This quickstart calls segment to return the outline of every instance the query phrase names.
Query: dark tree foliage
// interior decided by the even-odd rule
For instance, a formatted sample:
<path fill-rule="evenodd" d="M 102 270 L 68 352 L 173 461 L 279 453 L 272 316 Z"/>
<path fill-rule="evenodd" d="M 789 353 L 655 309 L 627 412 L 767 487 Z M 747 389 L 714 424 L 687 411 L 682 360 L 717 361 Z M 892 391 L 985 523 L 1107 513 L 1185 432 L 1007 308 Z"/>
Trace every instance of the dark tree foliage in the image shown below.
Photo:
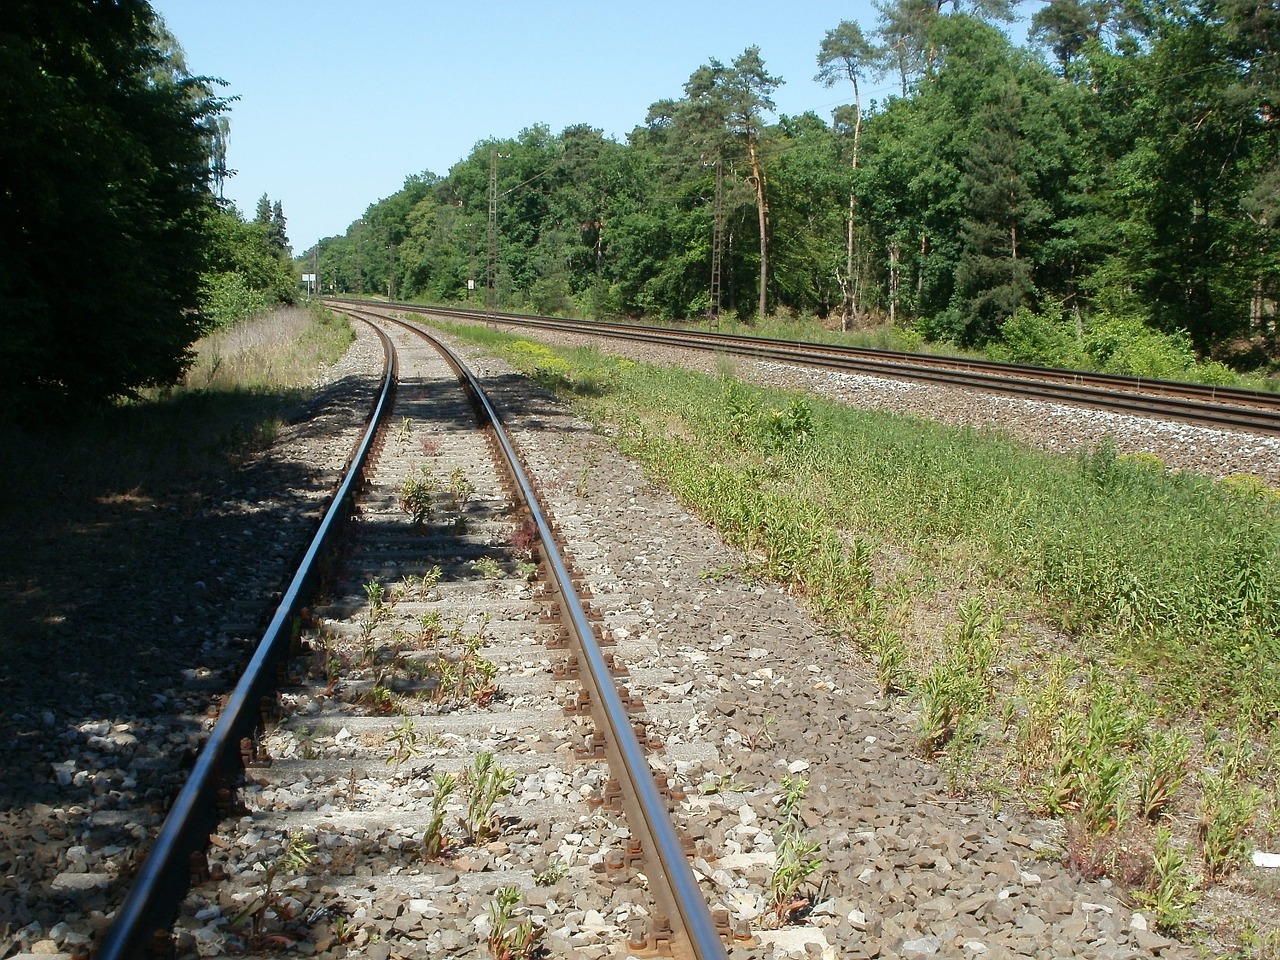
<path fill-rule="evenodd" d="M 180 62 L 162 52 L 165 35 L 149 5 L 141 0 L 10 0 L 0 23 L 0 326 L 0 416 L 7 417 L 131 395 L 141 387 L 173 383 L 189 362 L 188 349 L 201 330 L 197 306 L 208 219 L 215 207 L 208 186 L 213 126 L 225 103 L 211 95 L 209 81 L 187 75 Z"/>
<path fill-rule="evenodd" d="M 1016 85 L 1011 83 L 1000 98 L 984 107 L 964 167 L 963 183 L 968 193 L 968 210 L 961 227 L 963 245 L 956 268 L 956 295 L 965 324 L 965 341 L 983 343 L 995 338 L 1003 322 L 1033 297 L 1032 262 L 1027 255 L 1026 225 L 1035 202 L 1032 192 L 1019 167 L 1020 145 L 1016 119 L 1022 110 L 1022 100 Z"/>

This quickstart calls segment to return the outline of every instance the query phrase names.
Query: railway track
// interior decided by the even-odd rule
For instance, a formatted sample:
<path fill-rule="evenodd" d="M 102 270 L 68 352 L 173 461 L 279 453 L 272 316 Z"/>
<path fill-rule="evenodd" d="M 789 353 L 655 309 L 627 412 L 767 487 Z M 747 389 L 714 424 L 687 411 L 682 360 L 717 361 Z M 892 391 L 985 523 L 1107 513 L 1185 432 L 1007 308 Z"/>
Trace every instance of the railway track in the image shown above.
<path fill-rule="evenodd" d="M 1216 428 L 1280 437 L 1280 394 L 1030 366 L 801 342 L 794 343 L 724 334 L 633 325 L 394 304 L 395 311 L 537 329 L 543 329 L 729 354 L 832 371 L 982 391 L 1031 400 L 1061 403 L 1141 417 L 1162 419 Z"/>
<path fill-rule="evenodd" d="M 641 688 L 667 671 L 629 667 L 600 628 L 589 594 L 556 547 L 553 529 L 488 402 L 452 356 L 407 325 L 382 323 L 391 364 L 373 428 L 247 673 L 226 702 L 190 777 L 98 956 L 104 958 L 165 954 L 271 954 L 287 947 L 375 956 L 559 955 L 587 948 L 602 956 L 639 952 L 699 958 L 722 957 L 735 934 L 726 910 L 713 915 L 690 867 L 698 825 L 671 821 L 684 788 L 654 773 L 647 754 L 663 746 L 648 724 Z M 351 510 L 350 531 L 335 552 L 331 530 Z M 739 924 L 737 942 L 751 943 L 750 930 Z M 178 909 L 176 927 L 161 921 Z"/>
<path fill-rule="evenodd" d="M 321 960 L 358 956 L 489 956 L 495 907 L 513 937 L 525 921 L 546 929 L 536 943 L 564 956 L 649 955 L 658 900 L 654 868 L 627 866 L 633 824 L 602 801 L 616 795 L 604 761 L 576 754 L 593 739 L 581 717 L 565 651 L 545 646 L 561 626 L 542 615 L 559 601 L 542 566 L 530 581 L 524 515 L 494 468 L 482 467 L 452 415 L 464 411 L 448 375 L 405 366 L 389 429 L 375 446 L 377 470 L 364 482 L 356 538 L 326 566 L 326 593 L 308 602 L 304 619 L 276 613 L 286 639 L 299 638 L 279 695 L 246 697 L 247 730 L 225 740 L 228 778 L 206 803 L 213 843 L 197 860 L 177 856 L 159 886 L 183 902 L 177 928 L 143 919 L 124 940 L 117 931 L 130 913 L 103 884 L 139 881 L 109 824 L 132 823 L 145 846 L 142 798 L 92 812 L 32 894 L 61 904 L 75 938 L 52 916 L 22 933 L 21 943 L 87 958 L 85 931 L 114 914 L 118 923 L 96 955 L 312 955 Z M 881 701 L 864 665 L 815 625 L 784 590 L 735 573 L 741 560 L 594 433 L 496 360 L 472 359 L 501 405 L 572 557 L 570 584 L 595 609 L 586 618 L 612 645 L 606 648 L 661 749 L 646 754 L 653 771 L 676 782 L 677 829 L 694 842 L 691 862 L 718 939 L 733 958 L 962 956 L 1191 957 L 1195 951 L 1150 935 L 1130 905 L 1097 883 L 1082 882 L 1063 866 L 1058 828 L 949 793 L 940 771 L 918 761 L 912 729 Z M 813 842 L 819 864 L 798 892 L 793 923 L 778 923 L 772 880 L 786 838 Z M 517 774 L 488 827 L 467 801 L 477 754 Z M 430 463 L 439 498 L 421 530 L 401 505 L 405 468 Z M 438 776 L 455 776 L 435 854 L 425 849 Z M 175 723 L 132 727 L 152 756 L 175 753 Z M 476 699 L 441 681 L 439 659 L 470 660 Z M 75 764 L 93 773 L 100 762 L 81 750 Z M 80 719 L 58 739 L 87 737 Z M 65 821 L 76 814 L 64 800 L 54 812 Z M 126 777 L 145 772 L 114 759 Z M 246 761 L 244 790 L 231 791 Z"/>

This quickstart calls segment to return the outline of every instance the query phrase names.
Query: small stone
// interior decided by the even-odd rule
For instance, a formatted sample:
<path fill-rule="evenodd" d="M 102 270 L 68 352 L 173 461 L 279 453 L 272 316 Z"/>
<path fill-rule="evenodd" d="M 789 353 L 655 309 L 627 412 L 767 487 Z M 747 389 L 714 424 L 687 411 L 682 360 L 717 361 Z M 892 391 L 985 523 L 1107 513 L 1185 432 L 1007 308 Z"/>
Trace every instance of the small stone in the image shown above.
<path fill-rule="evenodd" d="M 1134 940 L 1139 949 L 1145 952 L 1157 954 L 1173 945 L 1173 941 L 1141 929 L 1136 933 Z"/>
<path fill-rule="evenodd" d="M 929 955 L 936 954 L 941 948 L 941 943 L 936 936 L 930 935 L 921 938 L 905 941 L 902 948 L 904 954 L 918 954 Z"/>
<path fill-rule="evenodd" d="M 50 883 L 50 889 L 66 895 L 74 895 L 108 887 L 112 881 L 111 874 L 88 872 L 73 872 L 69 871 L 57 874 Z"/>

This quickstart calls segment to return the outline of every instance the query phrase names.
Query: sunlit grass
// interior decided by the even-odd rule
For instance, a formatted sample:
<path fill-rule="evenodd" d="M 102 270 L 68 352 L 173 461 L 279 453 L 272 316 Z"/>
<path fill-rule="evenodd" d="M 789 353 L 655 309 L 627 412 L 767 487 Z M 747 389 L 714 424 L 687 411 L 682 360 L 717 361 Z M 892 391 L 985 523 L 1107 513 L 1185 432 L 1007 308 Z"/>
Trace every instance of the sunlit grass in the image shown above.
<path fill-rule="evenodd" d="M 819 598 L 827 584 L 814 571 L 815 544 L 863 542 L 873 553 L 893 552 L 905 570 L 933 569 L 930 579 L 963 576 L 1035 610 L 1037 616 L 1147 677 L 1171 706 L 1201 709 L 1226 720 L 1241 714 L 1266 723 L 1280 697 L 1280 497 L 1243 477 L 1224 482 L 1166 470 L 1156 457 L 1121 457 L 1109 443 L 1079 458 L 1036 451 L 999 435 L 881 412 L 855 410 L 811 396 L 752 387 L 727 378 L 638 364 L 593 349 L 548 347 L 496 331 L 459 325 L 453 332 L 488 344 L 549 387 L 565 390 L 597 422 L 611 424 L 620 445 L 748 551 L 774 551 L 773 572 Z"/>

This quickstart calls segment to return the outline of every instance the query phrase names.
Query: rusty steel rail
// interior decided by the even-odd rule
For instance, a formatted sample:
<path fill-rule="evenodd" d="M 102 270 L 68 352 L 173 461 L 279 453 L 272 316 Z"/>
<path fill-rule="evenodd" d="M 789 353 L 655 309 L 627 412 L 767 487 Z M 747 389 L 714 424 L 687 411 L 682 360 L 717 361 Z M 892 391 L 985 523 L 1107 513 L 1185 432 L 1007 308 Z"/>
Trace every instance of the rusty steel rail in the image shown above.
<path fill-rule="evenodd" d="M 122 960 L 152 956 L 150 947 L 158 930 L 166 937 L 188 885 L 193 854 L 203 858 L 209 835 L 218 822 L 218 792 L 232 789 L 242 772 L 241 741 L 261 726 L 261 698 L 276 688 L 276 666 L 288 656 L 295 617 L 318 576 L 318 561 L 349 514 L 352 498 L 362 477 L 370 449 L 393 396 L 397 379 L 396 356 L 388 338 L 378 329 L 384 348 L 385 374 L 364 435 L 356 447 L 325 514 L 248 665 L 221 712 L 184 785 L 174 801 L 150 851 L 95 955 L 96 960 Z"/>
<path fill-rule="evenodd" d="M 1172 420 L 1219 429 L 1241 430 L 1268 435 L 1280 435 L 1280 394 L 1099 373 L 806 342 L 789 342 L 702 331 L 534 316 L 401 304 L 375 304 L 359 301 L 366 308 L 373 306 L 449 318 L 483 321 L 732 354 L 870 376 L 979 390 L 1032 400 L 1055 402 L 1130 415 Z"/>
<path fill-rule="evenodd" d="M 596 637 L 551 524 L 541 508 L 533 485 L 497 412 L 475 376 L 452 350 L 420 326 L 391 318 L 378 317 L 428 339 L 442 353 L 466 388 L 483 426 L 491 429 L 510 471 L 519 498 L 537 529 L 545 564 L 551 574 L 564 622 L 577 649 L 591 703 L 601 705 L 592 715 L 605 727 L 606 751 L 612 769 L 633 789 L 622 789 L 630 827 L 640 840 L 646 861 L 653 869 L 647 871 L 652 890 L 671 921 L 671 948 L 676 957 L 691 957 L 697 960 L 726 960 L 726 948 L 694 875 L 682 842 L 668 812 L 667 801 L 660 791 Z"/>

